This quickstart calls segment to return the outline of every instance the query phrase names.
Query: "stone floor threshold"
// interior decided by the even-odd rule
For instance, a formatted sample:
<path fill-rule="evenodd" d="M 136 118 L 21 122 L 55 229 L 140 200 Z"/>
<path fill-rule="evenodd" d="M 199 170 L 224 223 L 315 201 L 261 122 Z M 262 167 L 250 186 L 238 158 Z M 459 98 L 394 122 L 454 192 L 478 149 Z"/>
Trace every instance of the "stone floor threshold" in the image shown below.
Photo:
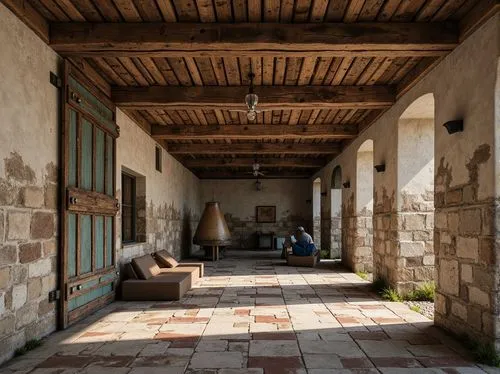
<path fill-rule="evenodd" d="M 218 263 L 206 263 L 206 277 L 179 302 L 116 302 L 64 331 L 58 332 L 46 338 L 43 346 L 9 362 L 0 369 L 1 373 L 69 374 L 78 373 L 135 374 L 203 374 L 248 374 L 407 373 L 494 373 L 496 369 L 477 366 L 460 344 L 433 326 L 432 321 L 401 303 L 385 302 L 370 292 L 369 283 L 331 263 L 327 263 L 315 269 L 287 267 L 281 259 L 265 254 L 267 258 L 255 258 L 259 253 L 230 253 Z"/>

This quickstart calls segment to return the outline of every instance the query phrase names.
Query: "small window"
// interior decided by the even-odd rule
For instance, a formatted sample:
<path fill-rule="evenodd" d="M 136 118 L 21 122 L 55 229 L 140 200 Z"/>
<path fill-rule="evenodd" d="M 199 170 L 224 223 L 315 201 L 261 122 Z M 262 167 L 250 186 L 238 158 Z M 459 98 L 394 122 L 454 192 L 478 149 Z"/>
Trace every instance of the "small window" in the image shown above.
<path fill-rule="evenodd" d="M 127 174 L 122 173 L 122 243 L 132 242 L 136 242 L 136 178 Z"/>
<path fill-rule="evenodd" d="M 160 172 L 162 172 L 162 151 L 160 146 L 156 146 L 155 149 L 155 158 L 156 170 Z"/>

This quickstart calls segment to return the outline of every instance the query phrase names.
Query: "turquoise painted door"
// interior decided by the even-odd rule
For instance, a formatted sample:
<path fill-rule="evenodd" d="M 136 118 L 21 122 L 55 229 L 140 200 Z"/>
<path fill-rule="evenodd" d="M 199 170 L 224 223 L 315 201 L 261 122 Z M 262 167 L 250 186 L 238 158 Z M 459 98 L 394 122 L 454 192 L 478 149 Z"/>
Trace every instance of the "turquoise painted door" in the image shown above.
<path fill-rule="evenodd" d="M 61 231 L 63 239 L 61 247 L 61 283 L 62 297 L 60 319 L 60 326 L 64 328 L 113 300 L 117 274 L 115 266 L 115 217 L 119 207 L 115 194 L 115 147 L 118 130 L 115 121 L 115 106 L 87 81 L 76 68 L 66 62 L 65 71 L 63 122 L 62 137 L 64 181 L 61 224 Z"/>

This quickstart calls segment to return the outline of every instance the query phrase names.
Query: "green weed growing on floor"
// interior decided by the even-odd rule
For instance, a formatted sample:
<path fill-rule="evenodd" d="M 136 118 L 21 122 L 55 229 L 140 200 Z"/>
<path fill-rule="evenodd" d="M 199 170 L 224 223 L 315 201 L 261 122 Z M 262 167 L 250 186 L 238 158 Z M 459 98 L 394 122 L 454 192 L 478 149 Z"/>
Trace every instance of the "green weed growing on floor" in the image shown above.
<path fill-rule="evenodd" d="M 495 348 L 493 344 L 489 343 L 485 344 L 484 343 L 480 343 L 474 340 L 466 334 L 462 334 L 459 338 L 468 349 L 472 351 L 475 360 L 479 363 L 490 366 L 500 367 L 500 357 L 497 353 Z"/>
<path fill-rule="evenodd" d="M 28 341 L 27 341 L 24 346 L 16 349 L 14 353 L 15 357 L 23 355 L 32 350 L 42 345 L 43 344 L 42 340 L 38 339 L 33 339 Z"/>
<path fill-rule="evenodd" d="M 356 275 L 360 277 L 360 278 L 364 280 L 368 280 L 368 275 L 367 273 L 362 271 L 358 271 L 357 273 L 356 271 Z"/>
<path fill-rule="evenodd" d="M 421 314 L 421 308 L 417 305 L 413 305 L 409 307 L 411 308 L 410 309 L 413 311 Z"/>
<path fill-rule="evenodd" d="M 385 288 L 382 292 L 381 294 L 382 298 L 383 298 L 389 301 L 396 302 L 402 301 L 402 299 L 400 295 L 399 295 L 397 291 L 391 288 Z"/>
<path fill-rule="evenodd" d="M 435 289 L 436 287 L 434 282 L 426 282 L 413 291 L 403 296 L 404 300 L 411 301 L 434 301 L 435 295 Z"/>
<path fill-rule="evenodd" d="M 330 252 L 327 250 L 320 250 L 320 258 L 323 259 L 330 259 Z"/>

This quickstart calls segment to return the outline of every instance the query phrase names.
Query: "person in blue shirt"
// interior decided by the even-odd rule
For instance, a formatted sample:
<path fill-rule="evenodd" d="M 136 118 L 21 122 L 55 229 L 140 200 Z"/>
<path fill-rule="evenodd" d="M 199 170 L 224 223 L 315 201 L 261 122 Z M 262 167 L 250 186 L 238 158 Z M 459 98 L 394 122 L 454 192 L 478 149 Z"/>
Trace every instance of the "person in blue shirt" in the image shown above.
<path fill-rule="evenodd" d="M 294 237 L 292 237 L 292 251 L 294 255 L 301 256 L 309 256 L 313 254 L 316 250 L 312 237 L 308 234 L 302 226 L 298 226 L 296 230 Z"/>

